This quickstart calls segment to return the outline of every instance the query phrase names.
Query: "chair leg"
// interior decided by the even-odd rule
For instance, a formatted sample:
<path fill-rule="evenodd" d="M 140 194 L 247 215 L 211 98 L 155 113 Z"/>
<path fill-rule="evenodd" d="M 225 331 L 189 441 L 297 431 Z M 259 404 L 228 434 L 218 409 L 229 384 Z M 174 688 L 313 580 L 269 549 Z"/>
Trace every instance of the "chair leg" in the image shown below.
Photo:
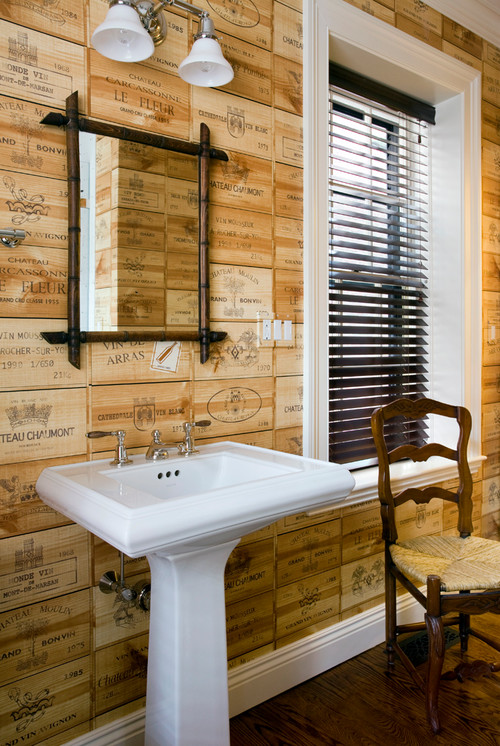
<path fill-rule="evenodd" d="M 389 670 L 394 670 L 395 658 L 394 643 L 396 639 L 396 625 L 397 621 L 396 614 L 396 605 L 397 601 L 396 590 L 396 580 L 390 569 L 392 562 L 390 555 L 387 550 L 386 558 L 385 573 L 385 601 L 386 623 L 386 647 L 387 661 Z"/>
<path fill-rule="evenodd" d="M 460 638 L 461 652 L 463 653 L 467 652 L 468 646 L 468 641 L 470 626 L 470 615 L 459 613 L 459 628 Z"/>
<path fill-rule="evenodd" d="M 427 716 L 434 733 L 438 733 L 440 729 L 438 710 L 438 704 L 439 688 L 445 653 L 444 630 L 440 609 L 440 579 L 436 576 L 429 576 L 427 580 L 427 612 L 425 616 L 429 642 L 429 650 L 427 666 L 426 701 Z"/>

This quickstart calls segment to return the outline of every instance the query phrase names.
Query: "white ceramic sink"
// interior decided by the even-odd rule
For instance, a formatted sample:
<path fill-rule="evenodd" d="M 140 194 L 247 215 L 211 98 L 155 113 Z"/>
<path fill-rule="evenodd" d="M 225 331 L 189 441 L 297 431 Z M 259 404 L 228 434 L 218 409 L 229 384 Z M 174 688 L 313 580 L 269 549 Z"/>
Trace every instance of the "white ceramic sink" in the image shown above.
<path fill-rule="evenodd" d="M 243 536 L 282 517 L 343 499 L 352 490 L 353 478 L 347 470 L 337 465 L 270 450 L 232 442 L 199 446 L 200 453 L 187 458 L 175 456 L 163 461 L 147 462 L 143 456 L 134 456 L 132 464 L 120 467 L 110 466 L 109 460 L 66 465 L 45 469 L 37 484 L 37 490 L 46 503 L 130 556 L 136 557 L 168 548 L 171 552 L 217 544 Z"/>
<path fill-rule="evenodd" d="M 146 710 L 145 746 L 229 746 L 229 735 L 224 583 L 224 570 L 227 559 L 241 537 L 288 515 L 342 502 L 349 494 L 354 484 L 351 474 L 341 466 L 232 442 L 199 446 L 200 453 L 187 458 L 176 456 L 163 461 L 147 462 L 143 456 L 133 456 L 133 465 L 110 466 L 109 460 L 50 467 L 43 471 L 37 483 L 37 491 L 45 502 L 129 556 L 147 556 L 151 571 L 151 603 Z"/>

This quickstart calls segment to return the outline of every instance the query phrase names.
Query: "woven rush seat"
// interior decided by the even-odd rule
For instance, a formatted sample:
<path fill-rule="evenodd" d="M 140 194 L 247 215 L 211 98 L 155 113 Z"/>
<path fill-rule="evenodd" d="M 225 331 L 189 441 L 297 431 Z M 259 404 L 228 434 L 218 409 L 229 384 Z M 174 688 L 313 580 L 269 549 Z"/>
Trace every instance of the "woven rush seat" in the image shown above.
<path fill-rule="evenodd" d="M 449 536 L 444 537 L 434 536 L 426 536 L 399 542 L 390 546 L 390 551 L 393 562 L 399 570 L 419 584 L 425 584 L 429 575 L 438 575 L 441 581 L 441 591 L 454 592 L 470 590 L 489 590 L 500 587 L 500 543 L 474 536 L 464 538 Z"/>

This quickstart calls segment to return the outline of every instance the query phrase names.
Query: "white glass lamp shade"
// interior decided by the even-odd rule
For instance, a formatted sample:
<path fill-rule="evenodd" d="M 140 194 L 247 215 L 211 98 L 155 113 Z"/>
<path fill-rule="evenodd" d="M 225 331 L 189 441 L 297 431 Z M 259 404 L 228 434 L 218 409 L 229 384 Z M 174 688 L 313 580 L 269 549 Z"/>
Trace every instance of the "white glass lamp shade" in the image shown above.
<path fill-rule="evenodd" d="M 104 56 L 112 60 L 128 62 L 134 62 L 146 59 L 152 55 L 154 50 L 154 45 L 153 41 L 141 22 L 138 14 L 134 8 L 128 5 L 119 4 L 111 7 L 108 12 L 104 22 L 97 27 L 92 35 L 91 42 L 95 49 Z"/>
<path fill-rule="evenodd" d="M 214 87 L 227 84 L 233 79 L 234 73 L 231 66 L 223 56 L 221 49 L 216 39 L 205 37 L 196 39 L 189 55 L 180 63 L 178 71 L 180 77 L 189 84 L 206 87 Z"/>

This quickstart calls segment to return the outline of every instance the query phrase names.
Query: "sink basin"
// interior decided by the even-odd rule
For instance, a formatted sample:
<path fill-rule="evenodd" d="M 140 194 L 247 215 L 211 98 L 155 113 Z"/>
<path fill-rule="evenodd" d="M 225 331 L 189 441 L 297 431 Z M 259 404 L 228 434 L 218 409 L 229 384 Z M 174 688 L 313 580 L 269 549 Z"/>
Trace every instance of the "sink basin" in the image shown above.
<path fill-rule="evenodd" d="M 144 456 L 134 456 L 132 464 L 116 468 L 107 459 L 53 467 L 44 470 L 37 483 L 37 490 L 46 503 L 131 557 L 140 556 L 168 548 L 171 552 L 212 545 L 238 538 L 273 522 L 281 517 L 343 499 L 352 490 L 353 478 L 347 470 L 337 465 L 238 443 L 225 442 L 200 446 L 200 453 L 187 458 L 175 456 L 163 461 L 146 461 Z"/>
<path fill-rule="evenodd" d="M 342 466 L 233 442 L 224 442 L 200 446 L 200 453 L 187 458 L 176 456 L 163 461 L 147 462 L 143 456 L 134 456 L 132 464 L 113 468 L 108 460 L 49 467 L 42 472 L 37 483 L 38 493 L 46 503 L 131 557 L 146 555 L 151 569 L 151 602 L 146 707 L 145 746 L 229 746 L 229 732 L 225 619 L 224 570 L 228 557 L 241 537 L 288 515 L 332 504 L 340 504 L 353 488 L 354 481 L 350 473 Z"/>

